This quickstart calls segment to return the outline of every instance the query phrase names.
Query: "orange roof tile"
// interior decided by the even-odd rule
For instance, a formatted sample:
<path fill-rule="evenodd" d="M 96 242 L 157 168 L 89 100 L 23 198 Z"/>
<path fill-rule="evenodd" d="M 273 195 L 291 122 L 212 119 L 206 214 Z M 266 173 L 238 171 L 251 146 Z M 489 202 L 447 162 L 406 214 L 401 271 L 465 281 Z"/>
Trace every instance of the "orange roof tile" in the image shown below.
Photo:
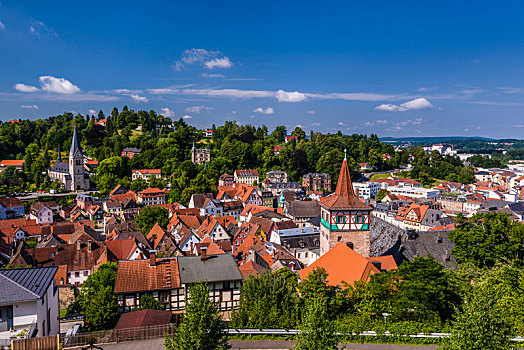
<path fill-rule="evenodd" d="M 176 258 L 157 258 L 155 266 L 150 266 L 150 259 L 127 261 L 119 261 L 115 286 L 114 293 L 121 293 L 143 291 L 168 290 L 181 287 L 178 271 L 178 264 Z"/>
<path fill-rule="evenodd" d="M 326 209 L 346 209 L 350 208 L 355 209 L 360 209 L 371 210 L 371 208 L 359 201 L 359 200 L 355 195 L 352 184 L 348 166 L 346 158 L 342 164 L 335 193 L 327 197 L 321 197 L 320 205 Z"/>
<path fill-rule="evenodd" d="M 324 268 L 328 274 L 327 279 L 327 283 L 332 286 L 342 286 L 344 281 L 352 286 L 355 281 L 368 281 L 371 274 L 380 272 L 370 261 L 359 254 L 342 242 L 340 242 L 334 247 L 309 266 L 297 272 L 303 281 L 307 278 L 308 274 L 318 267 Z"/>

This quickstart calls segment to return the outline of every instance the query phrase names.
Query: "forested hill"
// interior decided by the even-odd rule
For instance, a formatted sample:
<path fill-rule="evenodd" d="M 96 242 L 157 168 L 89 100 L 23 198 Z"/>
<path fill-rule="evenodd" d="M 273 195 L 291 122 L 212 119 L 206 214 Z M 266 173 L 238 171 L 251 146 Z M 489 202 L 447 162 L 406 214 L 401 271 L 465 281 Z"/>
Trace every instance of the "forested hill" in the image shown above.
<path fill-rule="evenodd" d="M 431 176 L 438 177 L 428 169 L 433 165 L 449 164 L 441 175 L 459 174 L 463 167 L 458 159 L 451 160 L 440 157 L 430 164 L 428 158 L 421 149 L 395 152 L 393 146 L 380 142 L 376 135 L 353 135 L 310 133 L 307 137 L 304 131 L 298 127 L 291 131 L 281 125 L 270 131 L 266 126 L 256 127 L 229 121 L 220 126 L 212 125 L 213 136 L 207 139 L 203 131 L 189 125 L 182 119 L 175 121 L 151 111 L 134 111 L 124 107 L 121 112 L 114 108 L 111 114 L 106 116 L 101 112 L 96 116 L 73 115 L 69 113 L 35 121 L 25 120 L 0 123 L 0 159 L 26 159 L 26 169 L 24 173 L 3 172 L 2 192 L 12 190 L 9 186 L 18 186 L 18 190 L 46 189 L 51 185 L 45 171 L 57 160 L 57 148 L 62 149 L 62 158 L 67 157 L 73 129 L 76 125 L 85 155 L 99 161 L 97 175 L 92 177 L 92 183 L 102 194 L 106 194 L 119 183 L 132 188 L 140 185 L 130 183 L 131 169 L 141 169 L 160 168 L 167 181 L 171 181 L 171 191 L 170 200 L 186 203 L 192 193 L 215 192 L 218 178 L 223 172 L 231 173 L 236 169 L 258 169 L 263 179 L 267 171 L 278 169 L 289 171 L 291 181 L 300 181 L 302 175 L 311 172 L 324 172 L 330 174 L 335 184 L 346 148 L 353 178 L 359 179 L 359 163 L 367 162 L 377 170 L 395 169 L 408 162 L 410 152 L 414 153 L 418 166 L 415 173 L 431 182 Z M 192 144 L 197 148 L 210 148 L 212 160 L 205 166 L 194 166 L 190 159 Z M 120 156 L 124 147 L 135 147 L 142 150 L 141 154 L 130 159 Z M 289 133 L 298 138 L 285 144 L 285 136 Z M 96 124 L 99 119 L 107 119 L 106 127 Z M 276 156 L 274 151 L 276 145 L 285 145 Z M 384 154 L 390 155 L 391 159 L 384 160 Z M 140 123 L 142 131 L 135 130 Z"/>

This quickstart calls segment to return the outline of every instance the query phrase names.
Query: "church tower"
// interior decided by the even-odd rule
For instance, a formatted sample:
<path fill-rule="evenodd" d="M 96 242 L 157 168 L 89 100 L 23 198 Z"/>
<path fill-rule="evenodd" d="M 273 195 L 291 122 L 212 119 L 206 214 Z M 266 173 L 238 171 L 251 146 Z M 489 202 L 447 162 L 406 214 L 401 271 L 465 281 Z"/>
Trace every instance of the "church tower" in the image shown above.
<path fill-rule="evenodd" d="M 365 257 L 370 257 L 370 215 L 372 208 L 361 202 L 354 193 L 346 156 L 345 156 L 338 180 L 335 192 L 321 201 L 320 254 L 321 256 L 340 242 L 344 243 L 361 255 Z"/>
<path fill-rule="evenodd" d="M 86 183 L 84 173 L 83 156 L 77 134 L 76 127 L 75 125 L 69 157 L 69 174 L 71 177 L 71 191 L 82 190 L 88 189 L 88 184 L 86 187 Z"/>

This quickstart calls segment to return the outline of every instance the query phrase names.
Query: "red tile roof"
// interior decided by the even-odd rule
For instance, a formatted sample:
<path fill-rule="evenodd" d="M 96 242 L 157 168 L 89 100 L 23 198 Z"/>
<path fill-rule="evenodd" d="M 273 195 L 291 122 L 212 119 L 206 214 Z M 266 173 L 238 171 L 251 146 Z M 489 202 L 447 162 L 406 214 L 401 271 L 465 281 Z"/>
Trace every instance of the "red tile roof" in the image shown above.
<path fill-rule="evenodd" d="M 22 166 L 25 162 L 25 160 L 3 160 L 0 162 L 0 166 Z"/>
<path fill-rule="evenodd" d="M 334 247 L 309 266 L 297 272 L 303 281 L 316 268 L 321 267 L 325 269 L 328 275 L 327 280 L 328 285 L 335 286 L 343 286 L 343 282 L 353 285 L 355 281 L 368 281 L 371 274 L 380 272 L 370 261 L 359 254 L 342 242 Z"/>
<path fill-rule="evenodd" d="M 172 318 L 172 314 L 170 311 L 146 309 L 142 310 L 128 312 L 121 315 L 115 329 L 123 329 L 138 328 L 152 326 L 164 325 L 169 324 Z"/>
<path fill-rule="evenodd" d="M 161 173 L 161 169 L 135 169 L 131 171 L 133 172 L 131 173 L 140 172 L 142 174 L 156 174 L 160 175 Z"/>
<path fill-rule="evenodd" d="M 371 210 L 371 208 L 365 204 L 362 203 L 355 195 L 352 184 L 348 166 L 346 158 L 344 159 L 338 180 L 336 189 L 334 194 L 327 197 L 323 197 L 320 202 L 321 206 L 328 210 L 345 209 L 360 209 Z"/>
<path fill-rule="evenodd" d="M 119 293 L 162 290 L 168 290 L 180 287 L 180 281 L 178 271 L 178 264 L 176 258 L 157 258 L 155 266 L 150 266 L 150 259 L 127 261 L 119 261 L 114 292 Z"/>

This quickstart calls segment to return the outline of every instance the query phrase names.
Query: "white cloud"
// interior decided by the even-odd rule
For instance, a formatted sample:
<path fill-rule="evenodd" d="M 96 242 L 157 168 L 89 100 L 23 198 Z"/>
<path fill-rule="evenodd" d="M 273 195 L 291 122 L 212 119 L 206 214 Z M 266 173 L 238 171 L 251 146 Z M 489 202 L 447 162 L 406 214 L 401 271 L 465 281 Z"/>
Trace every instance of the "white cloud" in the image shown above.
<path fill-rule="evenodd" d="M 396 123 L 390 127 L 384 130 L 388 131 L 392 131 L 396 132 L 402 130 L 402 128 L 411 125 L 418 125 L 422 124 L 423 120 L 422 118 L 417 118 L 412 120 L 412 119 Z"/>
<path fill-rule="evenodd" d="M 437 87 L 422 87 L 416 90 L 418 92 L 425 92 L 437 90 Z"/>
<path fill-rule="evenodd" d="M 119 94 L 139 94 L 144 92 L 142 90 L 124 89 L 116 89 L 112 92 Z"/>
<path fill-rule="evenodd" d="M 366 126 L 367 127 L 375 125 L 375 123 L 373 122 L 368 122 L 370 121 L 366 122 L 365 121 L 364 126 Z"/>
<path fill-rule="evenodd" d="M 296 127 L 298 127 L 302 129 L 304 128 L 304 126 L 300 124 L 297 124 Z"/>
<path fill-rule="evenodd" d="M 26 109 L 39 109 L 39 105 L 38 107 L 35 103 L 34 105 L 21 105 L 21 108 Z"/>
<path fill-rule="evenodd" d="M 312 125 L 313 126 L 317 127 L 321 126 L 321 123 L 317 122 L 313 122 Z"/>
<path fill-rule="evenodd" d="M 207 78 L 225 78 L 227 77 L 222 74 L 207 73 L 203 73 L 199 75 L 202 77 Z"/>
<path fill-rule="evenodd" d="M 179 92 L 184 94 L 193 95 L 202 95 L 216 97 L 244 98 L 255 98 L 274 97 L 274 93 L 270 91 L 244 90 L 234 89 L 184 89 Z"/>
<path fill-rule="evenodd" d="M 276 97 L 279 102 L 290 102 L 292 103 L 297 102 L 301 102 L 306 100 L 306 96 L 304 94 L 297 91 L 293 92 L 287 92 L 282 90 L 278 90 L 276 93 Z"/>
<path fill-rule="evenodd" d="M 51 76 L 40 76 L 39 79 L 41 86 L 42 90 L 49 92 L 64 94 L 73 94 L 78 93 L 81 91 L 79 87 L 71 83 L 70 81 L 63 78 L 58 78 Z"/>
<path fill-rule="evenodd" d="M 92 115 L 97 115 L 97 114 L 96 110 L 92 109 L 89 109 L 88 113 Z"/>
<path fill-rule="evenodd" d="M 313 115 L 317 113 L 313 110 L 309 110 L 305 113 L 312 115 Z"/>
<path fill-rule="evenodd" d="M 423 98 L 416 98 L 416 99 L 403 103 L 399 105 L 391 104 L 382 104 L 375 107 L 375 110 L 381 111 L 392 112 L 402 112 L 410 110 L 416 110 L 434 108 L 434 107 L 427 99 Z"/>
<path fill-rule="evenodd" d="M 233 66 L 233 64 L 230 59 L 219 51 L 209 51 L 205 49 L 199 49 L 193 48 L 184 51 L 180 56 L 178 60 L 174 62 L 173 68 L 177 71 L 181 71 L 183 67 L 196 63 L 207 69 L 222 68 L 229 68 Z"/>
<path fill-rule="evenodd" d="M 338 122 L 337 125 L 341 126 L 345 126 L 346 124 L 343 122 Z"/>
<path fill-rule="evenodd" d="M 136 102 L 148 102 L 148 99 L 146 97 L 135 94 L 131 94 L 130 97 Z"/>
<path fill-rule="evenodd" d="M 389 122 L 386 120 L 376 120 L 376 123 L 379 124 L 386 124 Z"/>
<path fill-rule="evenodd" d="M 175 115 L 174 110 L 173 112 L 170 108 L 166 107 L 163 107 L 165 108 L 161 108 L 162 115 L 164 115 L 166 117 L 174 117 Z"/>
<path fill-rule="evenodd" d="M 36 32 L 35 28 L 32 26 L 30 26 L 30 32 L 31 34 L 35 34 Z"/>
<path fill-rule="evenodd" d="M 257 107 L 253 112 L 258 113 L 269 115 L 274 114 L 274 109 L 272 107 L 268 107 L 265 109 L 261 107 Z"/>
<path fill-rule="evenodd" d="M 203 111 L 209 111 L 214 109 L 214 108 L 201 105 L 199 106 L 194 106 L 186 107 L 184 110 L 189 113 L 196 113 L 198 114 Z"/>
<path fill-rule="evenodd" d="M 0 30 L 5 30 L 5 26 L 1 20 L 0 23 Z"/>
<path fill-rule="evenodd" d="M 193 117 L 189 115 L 185 115 L 181 118 L 186 119 L 190 119 Z"/>
<path fill-rule="evenodd" d="M 14 89 L 23 92 L 35 92 L 40 90 L 37 87 L 23 84 L 21 83 L 19 83 L 14 85 Z"/>
<path fill-rule="evenodd" d="M 207 69 L 222 68 L 230 68 L 234 65 L 233 64 L 227 56 L 225 56 L 221 58 L 216 58 L 209 61 L 206 61 L 204 64 Z"/>

